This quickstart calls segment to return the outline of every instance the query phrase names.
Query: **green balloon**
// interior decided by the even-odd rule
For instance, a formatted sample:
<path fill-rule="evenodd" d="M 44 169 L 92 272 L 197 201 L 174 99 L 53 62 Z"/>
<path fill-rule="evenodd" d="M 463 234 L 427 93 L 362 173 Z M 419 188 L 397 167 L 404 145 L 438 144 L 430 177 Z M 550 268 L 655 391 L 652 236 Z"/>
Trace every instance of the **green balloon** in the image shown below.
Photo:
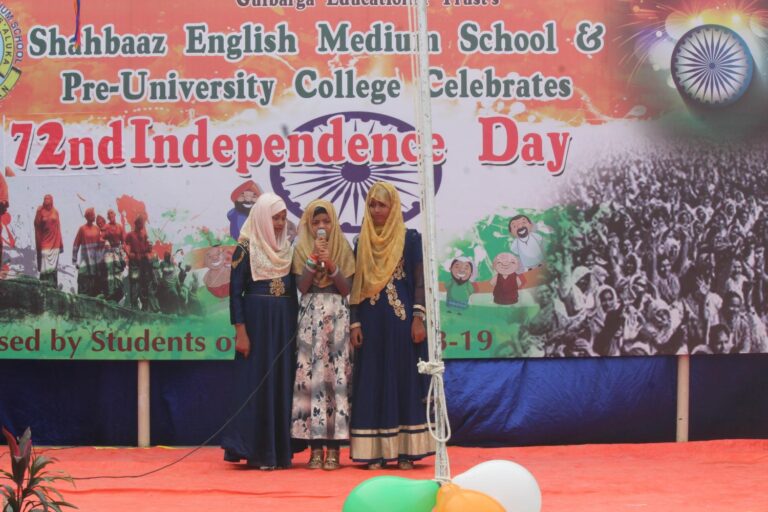
<path fill-rule="evenodd" d="M 439 487 L 437 482 L 429 480 L 416 480 L 399 477 L 387 476 L 378 476 L 362 482 L 353 489 L 345 501 L 342 512 L 431 512 L 436 503 L 436 497 Z"/>

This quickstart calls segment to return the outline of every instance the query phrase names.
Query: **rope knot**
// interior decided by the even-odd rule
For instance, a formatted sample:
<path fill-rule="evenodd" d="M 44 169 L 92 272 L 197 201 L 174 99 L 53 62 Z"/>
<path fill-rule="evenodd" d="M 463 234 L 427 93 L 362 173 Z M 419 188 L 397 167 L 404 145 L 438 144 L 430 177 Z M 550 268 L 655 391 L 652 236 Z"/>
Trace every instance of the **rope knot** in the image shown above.
<path fill-rule="evenodd" d="M 445 369 L 444 363 L 441 361 L 427 361 L 419 360 L 417 366 L 419 373 L 424 374 L 435 376 L 436 375 L 441 375 L 444 373 Z"/>

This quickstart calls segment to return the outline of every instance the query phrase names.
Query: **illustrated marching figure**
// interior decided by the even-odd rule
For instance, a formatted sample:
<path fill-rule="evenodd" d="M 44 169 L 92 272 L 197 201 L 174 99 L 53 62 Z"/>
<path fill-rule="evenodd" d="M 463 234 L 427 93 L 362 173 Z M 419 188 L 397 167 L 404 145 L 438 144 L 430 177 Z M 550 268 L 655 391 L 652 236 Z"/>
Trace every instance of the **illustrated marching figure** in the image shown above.
<path fill-rule="evenodd" d="M 43 204 L 37 209 L 34 221 L 37 263 L 41 281 L 50 283 L 54 286 L 58 286 L 58 263 L 60 255 L 63 251 L 63 240 L 61 232 L 61 222 L 58 211 L 54 206 L 53 196 L 49 194 L 44 196 Z"/>

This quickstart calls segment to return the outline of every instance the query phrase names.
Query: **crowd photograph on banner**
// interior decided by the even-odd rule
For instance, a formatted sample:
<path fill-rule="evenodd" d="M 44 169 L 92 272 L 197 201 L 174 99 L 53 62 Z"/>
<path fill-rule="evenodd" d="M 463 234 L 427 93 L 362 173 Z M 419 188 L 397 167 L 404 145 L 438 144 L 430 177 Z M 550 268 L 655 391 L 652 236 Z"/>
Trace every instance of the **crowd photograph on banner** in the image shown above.
<path fill-rule="evenodd" d="M 759 475 L 767 473 L 768 371 L 768 3 L 755 0 L 541 0 L 180 0 L 119 2 L 0 0 L 0 410 L 0 501 L 1 512 L 95 510 L 338 510 L 346 512 L 595 512 L 639 508 L 691 512 L 705 503 L 713 510 L 768 510 Z M 643 474 L 683 475 L 676 482 L 644 479 Z"/>

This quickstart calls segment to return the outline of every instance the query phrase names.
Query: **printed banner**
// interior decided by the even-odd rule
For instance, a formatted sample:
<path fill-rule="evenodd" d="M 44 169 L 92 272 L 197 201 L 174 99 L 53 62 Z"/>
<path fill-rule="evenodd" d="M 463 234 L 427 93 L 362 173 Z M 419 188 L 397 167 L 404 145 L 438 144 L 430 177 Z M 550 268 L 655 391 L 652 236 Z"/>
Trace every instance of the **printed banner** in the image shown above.
<path fill-rule="evenodd" d="M 286 200 L 292 233 L 307 203 L 320 196 L 334 203 L 350 241 L 359 230 L 367 191 L 376 180 L 388 180 L 399 188 L 407 224 L 420 230 L 414 25 L 411 0 L 184 0 L 120 2 L 0 1 L 0 243 L 0 358 L 105 359 L 232 359 L 235 335 L 229 319 L 229 277 L 234 241 L 257 196 L 271 190 Z M 766 352 L 768 208 L 768 92 L 766 88 L 768 13 L 759 2 L 603 0 L 431 0 L 428 11 L 429 84 L 432 100 L 442 338 L 446 358 L 613 356 Z"/>

